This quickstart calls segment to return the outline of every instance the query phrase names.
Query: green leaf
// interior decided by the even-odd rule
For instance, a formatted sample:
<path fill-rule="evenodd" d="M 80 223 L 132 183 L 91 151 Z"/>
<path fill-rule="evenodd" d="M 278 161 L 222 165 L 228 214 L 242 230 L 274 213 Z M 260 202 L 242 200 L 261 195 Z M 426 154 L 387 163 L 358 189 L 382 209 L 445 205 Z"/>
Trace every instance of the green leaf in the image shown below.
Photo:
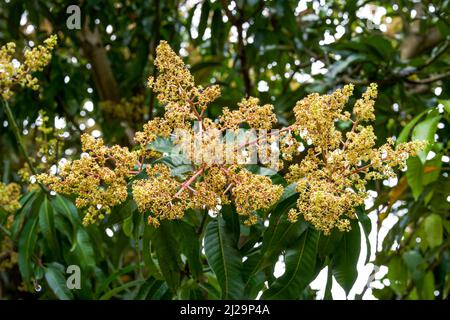
<path fill-rule="evenodd" d="M 255 270 L 258 270 L 258 266 L 261 260 L 261 255 L 259 251 L 247 256 L 247 260 L 243 264 L 243 275 L 245 282 L 245 295 L 250 299 L 256 299 L 257 296 L 260 290 L 264 289 L 264 283 L 266 279 L 263 271 L 256 272 Z"/>
<path fill-rule="evenodd" d="M 375 49 L 382 60 L 386 61 L 390 61 L 394 52 L 394 50 L 390 41 L 384 37 L 382 36 L 376 35 L 372 35 L 374 36 L 370 36 L 364 40 L 367 45 Z"/>
<path fill-rule="evenodd" d="M 318 253 L 319 257 L 323 259 L 325 259 L 329 256 L 334 252 L 338 250 L 339 250 L 340 243 L 344 233 L 339 231 L 340 230 L 333 229 L 330 235 L 322 235 L 319 242 Z"/>
<path fill-rule="evenodd" d="M 296 191 L 297 183 L 292 183 L 290 184 L 284 188 L 283 192 L 279 200 L 277 201 L 280 203 L 286 200 L 298 192 Z"/>
<path fill-rule="evenodd" d="M 46 196 L 40 207 L 39 214 L 39 221 L 40 229 L 49 247 L 52 252 L 53 256 L 58 256 L 59 250 L 59 246 L 57 240 L 55 229 L 54 214 L 51 204 Z"/>
<path fill-rule="evenodd" d="M 77 229 L 76 240 L 75 252 L 78 258 L 81 265 L 91 270 L 95 267 L 95 257 L 94 252 L 91 241 L 89 235 L 86 230 L 82 227 Z"/>
<path fill-rule="evenodd" d="M 327 274 L 327 280 L 324 295 L 324 300 L 332 300 L 332 294 L 331 289 L 332 291 L 333 276 L 332 267 L 330 263 L 328 263 Z"/>
<path fill-rule="evenodd" d="M 151 238 L 153 248 L 155 249 L 157 258 L 159 263 L 160 269 L 172 292 L 175 293 L 180 284 L 180 272 L 182 269 L 182 264 L 175 235 L 171 232 L 170 223 L 173 221 L 162 221 L 160 226 L 156 229 L 154 231 Z"/>
<path fill-rule="evenodd" d="M 390 282 L 390 286 L 394 291 L 397 295 L 401 295 L 405 290 L 407 285 L 408 279 L 408 275 L 407 268 L 403 260 L 398 256 L 394 256 L 390 262 L 388 266 L 388 272 L 387 277 Z"/>
<path fill-rule="evenodd" d="M 119 293 L 129 288 L 131 288 L 139 285 L 145 282 L 145 280 L 141 279 L 137 279 L 139 280 L 132 280 L 134 281 L 127 282 L 117 287 L 115 287 L 111 290 L 109 291 L 99 298 L 99 300 L 107 300 L 113 297 Z"/>
<path fill-rule="evenodd" d="M 51 201 L 52 202 L 52 206 L 56 212 L 63 214 L 66 217 L 71 221 L 73 225 L 75 225 L 80 222 L 79 221 L 79 217 L 77 209 L 75 205 L 68 199 L 64 197 L 57 194 Z"/>
<path fill-rule="evenodd" d="M 172 232 L 175 236 L 182 253 L 186 256 L 188 263 L 190 272 L 197 278 L 201 277 L 202 271 L 202 265 L 200 259 L 200 247 L 199 238 L 196 232 L 194 227 L 185 222 L 180 220 L 170 222 L 170 227 L 172 228 Z"/>
<path fill-rule="evenodd" d="M 133 235 L 133 215 L 129 215 L 124 221 L 122 227 L 123 231 L 126 236 L 131 238 Z"/>
<path fill-rule="evenodd" d="M 102 293 L 104 293 L 109 290 L 109 287 L 112 286 L 112 283 L 122 276 L 134 271 L 139 268 L 139 265 L 135 264 L 131 264 L 129 265 L 124 267 L 114 272 L 105 279 L 104 279 L 98 283 L 97 282 L 97 287 L 95 295 L 96 299 L 98 299 Z"/>
<path fill-rule="evenodd" d="M 435 281 L 434 277 L 433 272 L 428 272 L 421 283 L 417 285 L 418 293 L 421 300 L 434 300 L 435 298 L 434 294 L 435 288 Z"/>
<path fill-rule="evenodd" d="M 427 216 L 424 221 L 424 228 L 427 242 L 431 248 L 434 248 L 441 245 L 443 241 L 443 230 L 442 217 L 437 214 L 432 214 L 428 216 Z"/>
<path fill-rule="evenodd" d="M 159 272 L 156 264 L 152 256 L 151 243 L 151 239 L 153 235 L 154 230 L 150 227 L 146 226 L 144 230 L 144 232 L 142 240 L 142 248 L 144 261 L 145 265 L 148 269 L 149 273 L 149 275 L 154 276 Z"/>
<path fill-rule="evenodd" d="M 351 220 L 351 231 L 344 233 L 344 234 L 337 251 L 333 256 L 333 274 L 336 280 L 342 287 L 345 291 L 347 295 L 353 286 L 357 278 L 357 264 L 360 253 L 361 239 L 361 232 L 357 220 Z"/>
<path fill-rule="evenodd" d="M 406 173 L 408 183 L 411 188 L 414 199 L 417 201 L 422 192 L 424 188 L 423 179 L 423 165 L 418 157 L 410 157 L 407 161 L 407 165 L 408 169 Z"/>
<path fill-rule="evenodd" d="M 55 295 L 61 300 L 71 300 L 75 298 L 67 285 L 65 276 L 55 264 L 50 264 L 45 271 L 45 278 L 49 286 Z"/>
<path fill-rule="evenodd" d="M 19 233 L 31 210 L 36 199 L 40 196 L 40 192 L 32 191 L 27 195 L 22 198 L 20 202 L 22 207 L 19 210 L 15 215 L 11 230 L 11 234 L 13 239 L 17 240 L 19 235 Z"/>
<path fill-rule="evenodd" d="M 244 285 L 241 272 L 242 268 L 242 258 L 237 248 L 237 244 L 233 240 L 233 234 L 226 228 L 224 219 L 219 215 L 216 220 L 211 221 L 207 226 L 205 233 L 205 251 L 208 262 L 217 277 L 217 278 L 222 289 L 222 299 L 241 299 L 244 291 Z"/>
<path fill-rule="evenodd" d="M 418 153 L 418 156 L 424 164 L 426 159 L 427 154 L 431 147 L 434 142 L 434 136 L 437 130 L 437 126 L 442 116 L 432 116 L 419 123 L 414 129 L 412 135 L 412 141 L 419 140 L 427 141 L 428 143 L 427 147 L 422 151 Z"/>
<path fill-rule="evenodd" d="M 306 287 L 315 277 L 317 275 L 316 266 L 318 247 L 320 236 L 319 232 L 311 228 L 309 228 L 304 232 L 295 245 L 287 250 L 285 257 L 285 273 L 272 284 L 263 294 L 263 299 L 297 299 Z"/>
<path fill-rule="evenodd" d="M 287 213 L 289 209 L 295 206 L 297 198 L 294 184 L 288 186 L 285 190 L 285 192 L 292 195 L 280 202 L 272 212 L 269 219 L 269 226 L 264 233 L 261 249 L 261 259 L 255 266 L 255 268 L 249 276 L 252 277 L 257 272 L 269 266 L 273 266 L 276 262 L 281 252 L 287 247 L 296 241 L 307 228 L 307 224 L 303 220 L 293 223 L 287 220 Z"/>
<path fill-rule="evenodd" d="M 403 256 L 403 260 L 408 268 L 410 272 L 411 276 L 414 281 L 418 282 L 423 278 L 426 265 L 426 263 L 424 259 L 419 252 L 414 250 L 410 250 L 410 251 L 404 253 Z"/>
<path fill-rule="evenodd" d="M 445 112 L 446 111 L 449 115 L 450 113 L 450 100 L 439 100 L 439 103 L 443 104 Z"/>
<path fill-rule="evenodd" d="M 203 4 L 201 8 L 201 12 L 200 19 L 198 27 L 198 35 L 197 40 L 201 41 L 207 26 L 210 10 L 210 5 L 209 0 L 205 1 L 204 0 Z"/>
<path fill-rule="evenodd" d="M 426 110 L 422 112 L 410 121 L 402 130 L 396 141 L 396 143 L 397 145 L 401 143 L 405 142 L 408 140 L 409 134 L 412 129 L 421 118 L 426 114 L 427 110 Z"/>
<path fill-rule="evenodd" d="M 19 269 L 24 280 L 25 281 L 30 281 L 32 274 L 32 257 L 34 249 L 37 239 L 37 232 L 38 218 L 33 218 L 28 220 L 23 230 L 22 235 L 19 240 L 18 251 L 19 255 L 18 260 Z"/>
<path fill-rule="evenodd" d="M 371 254 L 371 243 L 369 237 L 370 233 L 372 229 L 372 223 L 370 219 L 366 213 L 365 213 L 363 208 L 359 208 L 357 211 L 357 215 L 359 222 L 360 222 L 363 229 L 366 242 L 367 253 L 366 254 L 365 265 L 369 262 Z"/>

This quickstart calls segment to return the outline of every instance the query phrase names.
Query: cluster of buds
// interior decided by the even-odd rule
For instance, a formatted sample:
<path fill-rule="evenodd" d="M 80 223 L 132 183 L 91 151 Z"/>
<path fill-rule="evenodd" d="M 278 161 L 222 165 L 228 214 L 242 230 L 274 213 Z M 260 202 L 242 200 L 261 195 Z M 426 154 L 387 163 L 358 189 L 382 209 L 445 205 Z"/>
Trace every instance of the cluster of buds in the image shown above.
<path fill-rule="evenodd" d="M 41 174 L 37 176 L 37 180 L 49 186 L 54 191 L 64 194 L 74 194 L 77 196 L 76 201 L 76 206 L 80 208 L 86 208 L 86 214 L 83 220 L 84 224 L 92 223 L 99 219 L 103 219 L 105 214 L 109 213 L 112 207 L 118 205 L 126 200 L 128 195 L 127 188 L 127 179 L 132 176 L 137 162 L 137 153 L 128 151 L 129 148 L 116 146 L 110 147 L 105 146 L 102 139 L 96 139 L 87 134 L 83 134 L 81 138 L 83 152 L 80 159 L 73 161 L 69 161 L 60 166 L 59 175 L 45 174 Z"/>
<path fill-rule="evenodd" d="M 258 99 L 251 97 L 242 100 L 234 111 L 224 107 L 221 117 L 215 120 L 206 117 L 208 105 L 220 95 L 220 88 L 215 85 L 205 88 L 196 86 L 193 77 L 181 59 L 163 40 L 157 48 L 156 66 L 159 72 L 157 78 L 149 78 L 148 84 L 165 108 L 165 114 L 146 123 L 142 131 L 135 134 L 135 141 L 140 148 L 132 152 L 118 146 L 105 147 L 102 140 L 83 135 L 82 140 L 84 154 L 81 158 L 65 165 L 58 176 L 42 175 L 38 178 L 57 192 L 77 194 L 76 206 L 88 209 L 84 222 L 91 223 L 108 213 L 111 207 L 125 201 L 128 195 L 127 186 L 131 184 L 131 194 L 140 211 L 149 213 L 148 223 L 156 227 L 164 220 L 181 219 L 189 208 L 218 211 L 223 204 L 232 204 L 248 225 L 255 224 L 261 212 L 270 208 L 279 200 L 283 191 L 283 186 L 273 184 L 270 178 L 250 172 L 246 166 L 252 153 L 259 156 L 262 166 L 275 154 L 279 167 L 305 150 L 301 161 L 290 166 L 285 180 L 296 183 L 299 196 L 296 208 L 289 211 L 288 219 L 294 223 L 301 216 L 327 235 L 335 228 L 345 231 L 350 229 L 350 219 L 355 218 L 355 208 L 363 203 L 366 197 L 365 186 L 370 179 L 380 179 L 394 175 L 393 167 L 405 167 L 406 158 L 424 147 L 422 141 L 399 144 L 395 149 L 393 139 L 377 148 L 373 128 L 366 123 L 374 119 L 374 100 L 377 95 L 376 85 L 372 84 L 355 105 L 352 113 L 343 110 L 353 92 L 353 85 L 348 85 L 328 95 L 311 94 L 297 103 L 294 109 L 295 121 L 291 126 L 273 131 L 277 121 L 272 105 L 259 105 Z M 175 148 L 180 147 L 188 168 L 181 176 L 175 169 L 153 158 L 162 156 L 155 147 L 158 138 L 171 139 Z M 338 122 L 351 123 L 351 130 L 344 133 L 336 127 Z M 221 137 L 224 132 L 233 135 L 234 144 Z M 256 138 L 253 130 L 259 130 L 264 133 Z M 129 180 L 137 174 L 143 178 Z"/>
<path fill-rule="evenodd" d="M 154 119 L 146 124 L 143 131 L 137 133 L 135 139 L 143 151 L 144 161 L 155 154 L 151 149 L 151 144 L 157 137 L 174 138 L 173 142 L 182 149 L 183 155 L 192 168 L 189 178 L 183 181 L 171 176 L 169 168 L 159 164 L 147 167 L 148 179 L 134 181 L 132 189 L 134 198 L 140 210 L 150 212 L 149 221 L 154 225 L 158 225 L 160 219 L 176 219 L 182 217 L 188 208 L 199 208 L 213 210 L 226 203 L 233 203 L 239 214 L 245 217 L 245 224 L 254 224 L 257 220 L 256 212 L 271 207 L 281 196 L 283 188 L 273 184 L 269 178 L 253 174 L 245 168 L 245 161 L 240 161 L 244 157 L 248 147 L 258 145 L 257 140 L 249 141 L 250 134 L 244 135 L 244 144 L 230 144 L 221 136 L 227 130 L 235 132 L 245 124 L 252 129 L 270 130 L 277 120 L 272 105 L 260 106 L 258 99 L 251 97 L 240 102 L 237 110 L 231 111 L 226 107 L 221 118 L 215 121 L 205 116 L 209 104 L 220 96 L 220 88 L 215 85 L 205 88 L 195 86 L 194 79 L 180 57 L 177 56 L 166 42 L 162 41 L 157 50 L 157 58 L 155 63 L 159 73 L 156 79 L 150 78 L 147 85 L 157 94 L 158 100 L 165 105 L 165 113 L 163 117 Z"/>
<path fill-rule="evenodd" d="M 11 228 L 13 222 L 14 216 L 14 212 L 19 209 L 20 209 L 21 205 L 19 201 L 21 196 L 21 188 L 19 184 L 13 183 L 5 184 L 0 181 L 0 212 L 5 212 L 7 215 L 6 223 L 5 224 L 6 228 Z M 17 262 L 17 253 L 15 250 L 13 241 L 7 236 L 3 236 L 5 237 L 0 237 L 0 272 L 13 267 Z"/>
<path fill-rule="evenodd" d="M 13 183 L 5 184 L 0 182 L 0 208 L 7 213 L 11 213 L 15 211 L 20 208 L 20 202 L 19 202 L 21 195 L 21 189 L 19 184 Z"/>
<path fill-rule="evenodd" d="M 363 204 L 367 196 L 365 187 L 369 180 L 390 178 L 395 176 L 393 169 L 397 167 L 404 168 L 406 160 L 410 155 L 414 155 L 425 146 L 424 142 L 418 141 L 402 143 L 394 147 L 394 139 L 389 139 L 387 143 L 379 147 L 375 147 L 376 139 L 373 128 L 368 122 L 375 119 L 374 110 L 374 105 L 377 94 L 377 88 L 375 84 L 371 84 L 361 98 L 356 101 L 353 110 L 353 115 L 343 109 L 353 92 L 353 85 L 348 85 L 328 95 L 311 94 L 297 103 L 294 109 L 296 121 L 292 127 L 294 131 L 310 142 L 310 146 L 305 157 L 299 163 L 291 165 L 286 178 L 291 182 L 296 182 L 299 195 L 297 203 L 297 209 L 292 209 L 287 216 L 294 222 L 300 214 L 316 228 L 328 235 L 334 228 L 345 231 L 350 229 L 350 219 L 355 219 L 355 208 Z M 336 128 L 338 121 L 351 122 L 351 129 L 344 134 Z"/>
<path fill-rule="evenodd" d="M 33 90 L 37 90 L 39 86 L 37 78 L 33 77 L 32 74 L 37 71 L 42 71 L 45 66 L 51 61 L 51 52 L 57 44 L 57 36 L 53 35 L 45 40 L 43 45 L 40 45 L 35 48 L 25 50 L 24 54 L 24 58 L 22 63 L 15 64 L 13 59 L 16 51 L 16 47 L 15 43 L 8 43 L 0 48 L 0 84 L 1 94 L 4 99 L 7 100 L 11 98 L 13 94 L 13 90 L 14 86 L 19 85 L 23 87 L 27 87 Z"/>

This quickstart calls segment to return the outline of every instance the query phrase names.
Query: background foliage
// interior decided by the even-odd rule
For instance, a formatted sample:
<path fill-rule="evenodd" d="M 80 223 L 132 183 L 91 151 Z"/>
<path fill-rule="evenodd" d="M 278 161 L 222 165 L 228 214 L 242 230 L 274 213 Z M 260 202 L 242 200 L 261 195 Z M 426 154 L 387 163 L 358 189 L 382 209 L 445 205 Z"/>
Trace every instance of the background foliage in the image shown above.
<path fill-rule="evenodd" d="M 80 1 L 82 30 L 68 30 L 66 24 L 68 3 L 61 1 L 40 1 L 0 0 L 0 44 L 14 40 L 20 49 L 38 44 L 51 33 L 59 34 L 59 44 L 51 63 L 39 76 L 41 88 L 38 93 L 23 89 L 10 103 L 30 153 L 40 162 L 35 143 L 35 122 L 41 109 L 51 118 L 65 118 L 65 150 L 54 161 L 79 156 L 79 137 L 82 132 L 100 133 L 108 144 L 132 145 L 131 136 L 149 119 L 163 113 L 163 109 L 145 86 L 145 78 L 155 73 L 153 63 L 156 45 L 163 38 L 184 57 L 199 84 L 221 84 L 223 94 L 210 111 L 210 117 L 219 115 L 223 106 L 234 106 L 245 95 L 257 96 L 265 103 L 272 103 L 282 124 L 291 119 L 294 103 L 311 92 L 326 93 L 352 81 L 360 91 L 370 82 L 378 82 L 380 95 L 377 101 L 375 129 L 380 144 L 392 135 L 399 141 L 424 138 L 430 142 L 427 152 L 409 160 L 407 171 L 400 174 L 398 180 L 370 184 L 372 197 L 360 212 L 351 232 L 324 236 L 302 221 L 292 224 L 286 221 L 286 213 L 296 203 L 294 189 L 288 187 L 279 203 L 272 209 L 268 225 L 262 222 L 250 228 L 241 225 L 234 209 L 226 206 L 216 219 L 201 211 L 190 211 L 183 221 L 164 223 L 156 230 L 145 226 L 145 219 L 130 201 L 116 208 L 109 217 L 96 226 L 82 227 L 79 213 L 69 198 L 50 196 L 23 184 L 22 208 L 15 214 L 11 228 L 2 227 L 0 242 L 12 241 L 12 248 L 0 251 L 0 261 L 17 256 L 17 265 L 0 271 L 0 298 L 183 299 L 255 298 L 261 295 L 265 299 L 306 299 L 318 297 L 309 284 L 326 267 L 328 281 L 320 297 L 331 298 L 331 281 L 333 277 L 348 295 L 358 275 L 357 259 L 374 266 L 366 286 L 354 298 L 363 298 L 368 292 L 381 299 L 447 299 L 450 288 L 450 229 L 448 167 L 450 92 L 450 1 L 262 1 L 250 0 L 228 1 L 106 1 L 94 0 Z M 3 182 L 21 181 L 17 171 L 25 165 L 1 108 L 0 163 Z M 65 268 L 72 264 L 80 265 L 83 274 L 81 290 L 67 290 Z M 283 275 L 275 277 L 274 270 L 280 258 L 286 269 Z M 366 256 L 360 258 L 361 246 L 373 243 Z M 0 224 L 6 227 L 7 213 L 0 211 Z M 276 174 L 272 179 L 285 184 Z"/>

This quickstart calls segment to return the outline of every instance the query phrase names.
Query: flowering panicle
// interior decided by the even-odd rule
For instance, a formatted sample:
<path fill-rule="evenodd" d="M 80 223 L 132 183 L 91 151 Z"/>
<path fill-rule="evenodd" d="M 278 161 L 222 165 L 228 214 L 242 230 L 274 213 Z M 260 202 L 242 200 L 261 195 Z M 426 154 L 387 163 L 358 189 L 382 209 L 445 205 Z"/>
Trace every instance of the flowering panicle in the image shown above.
<path fill-rule="evenodd" d="M 127 178 L 131 176 L 137 162 L 137 153 L 128 151 L 128 148 L 116 146 L 110 147 L 105 146 L 102 139 L 96 139 L 85 133 L 81 138 L 83 154 L 79 160 L 68 162 L 62 165 L 58 176 L 46 174 L 42 174 L 37 177 L 38 180 L 47 185 L 53 190 L 65 194 L 77 194 L 76 205 L 80 208 L 86 208 L 87 212 L 82 223 L 87 224 L 94 222 L 98 219 L 104 218 L 104 214 L 110 213 L 111 207 L 118 205 L 126 200 L 128 195 L 127 188 Z"/>
<path fill-rule="evenodd" d="M 163 169 L 160 165 L 154 166 L 151 172 L 157 172 L 145 180 L 138 180 L 133 183 L 133 196 L 140 210 L 151 212 L 150 222 L 157 226 L 159 220 L 181 218 L 187 208 L 204 208 L 213 210 L 219 205 L 232 202 L 239 208 L 237 213 L 248 217 L 247 223 L 256 223 L 255 211 L 266 209 L 275 203 L 281 195 L 282 187 L 273 185 L 269 178 L 255 175 L 236 164 L 247 152 L 244 146 L 232 150 L 232 158 L 236 160 L 230 164 L 222 156 L 227 145 L 221 135 L 224 130 L 235 130 L 245 124 L 254 129 L 270 130 L 277 121 L 271 105 L 260 106 L 258 99 L 252 97 L 242 100 L 234 112 L 225 107 L 218 123 L 204 116 L 206 109 L 220 94 L 220 88 L 215 85 L 204 88 L 195 86 L 194 79 L 180 57 L 176 55 L 166 42 L 162 41 L 157 49 L 157 57 L 155 63 L 159 73 L 156 78 L 149 78 L 148 85 L 157 95 L 158 100 L 165 105 L 165 115 L 161 118 L 156 118 L 145 124 L 142 132 L 136 133 L 135 140 L 141 147 L 141 154 L 147 157 L 154 156 L 154 153 L 149 153 L 149 144 L 159 137 L 172 137 L 178 130 L 183 129 L 185 134 L 175 139 L 174 143 L 183 146 L 183 153 L 193 165 L 191 177 L 183 183 L 170 176 L 168 169 Z M 192 130 L 192 125 L 195 121 L 200 126 L 199 131 Z"/>
<path fill-rule="evenodd" d="M 376 149 L 376 137 L 372 126 L 360 124 L 374 119 L 374 105 L 377 94 L 377 88 L 375 84 L 371 84 L 361 99 L 357 100 L 353 109 L 354 120 L 350 113 L 341 111 L 353 92 L 353 85 L 348 85 L 329 95 L 312 94 L 298 102 L 294 110 L 296 121 L 293 129 L 312 141 L 312 145 L 300 163 L 291 165 L 289 172 L 286 177 L 290 182 L 296 182 L 299 195 L 297 203 L 297 209 L 290 210 L 289 217 L 293 222 L 300 213 L 306 221 L 310 222 L 319 230 L 328 235 L 334 228 L 345 231 L 350 229 L 350 219 L 355 218 L 355 208 L 363 204 L 366 197 L 365 187 L 369 179 L 382 179 L 395 176 L 394 167 L 404 167 L 408 157 L 424 147 L 424 143 L 420 141 L 399 144 L 394 150 L 392 140 Z M 352 129 L 343 135 L 335 126 L 337 120 L 352 122 Z"/>
<path fill-rule="evenodd" d="M 15 211 L 21 208 L 21 206 L 19 201 L 21 196 L 21 188 L 18 184 L 14 183 L 5 184 L 0 181 L 0 210 L 7 213 L 7 218 L 5 224 L 6 228 L 11 228 L 13 222 L 14 216 Z M 4 238 L 0 237 L 0 271 L 12 268 L 17 262 L 17 253 L 15 250 L 13 241 L 9 237 L 5 236 Z"/>
<path fill-rule="evenodd" d="M 20 208 L 20 202 L 19 202 L 21 195 L 21 189 L 18 184 L 14 183 L 5 184 L 0 182 L 0 208 L 4 211 L 8 213 L 12 213 Z"/>
<path fill-rule="evenodd" d="M 51 58 L 51 52 L 57 44 L 57 36 L 55 34 L 44 41 L 44 44 L 32 49 L 27 49 L 24 53 L 24 57 L 23 62 L 19 65 L 15 65 L 13 62 L 13 58 L 16 51 L 16 45 L 11 42 L 0 48 L 0 88 L 2 97 L 7 100 L 11 98 L 13 94 L 13 90 L 14 86 L 19 85 L 23 87 L 27 87 L 33 90 L 37 90 L 39 87 L 37 78 L 33 77 L 32 74 L 37 71 L 41 71 L 49 62 Z"/>
<path fill-rule="evenodd" d="M 267 104 L 263 106 L 259 106 L 259 99 L 250 96 L 248 99 L 244 99 L 238 104 L 239 110 L 230 111 L 227 107 L 223 109 L 223 114 L 219 119 L 222 128 L 231 130 L 239 128 L 241 124 L 246 123 L 253 129 L 257 129 L 270 130 L 275 123 L 277 122 L 276 117 L 273 111 L 273 105 Z"/>
<path fill-rule="evenodd" d="M 350 229 L 350 219 L 355 218 L 355 208 L 364 203 L 367 180 L 394 176 L 394 167 L 404 168 L 407 157 L 414 154 L 425 145 L 421 142 L 402 143 L 395 147 L 392 139 L 380 147 L 376 148 L 376 138 L 373 128 L 365 123 L 374 119 L 374 109 L 377 87 L 373 83 L 355 104 L 352 113 L 343 110 L 353 92 L 353 85 L 348 85 L 328 95 L 310 94 L 294 106 L 295 123 L 288 127 L 269 132 L 277 123 L 272 104 L 260 105 L 258 99 L 250 97 L 241 101 L 235 110 L 224 108 L 221 116 L 215 121 L 205 116 L 208 105 L 220 95 L 219 86 L 200 87 L 195 85 L 194 78 L 179 56 L 175 54 L 166 42 L 162 41 L 157 49 L 156 66 L 159 72 L 157 78 L 149 77 L 148 84 L 165 108 L 165 114 L 146 123 L 142 131 L 135 134 L 135 141 L 141 149 L 131 152 L 125 148 L 104 146 L 103 141 L 83 134 L 82 141 L 84 154 L 81 158 L 63 166 L 59 176 L 41 175 L 40 179 L 56 191 L 77 194 L 76 206 L 88 209 L 83 222 L 89 223 L 103 217 L 111 208 L 127 199 L 127 180 L 145 169 L 148 177 L 134 180 L 131 184 L 132 196 L 140 212 L 149 213 L 148 223 L 158 228 L 161 220 L 181 219 L 190 208 L 218 211 L 223 204 L 232 204 L 248 225 L 256 224 L 259 213 L 273 206 L 281 197 L 283 187 L 272 183 L 270 178 L 250 172 L 245 165 L 254 152 L 258 154 L 261 165 L 267 163 L 271 156 L 276 155 L 280 166 L 286 161 L 290 161 L 307 147 L 305 154 L 299 162 L 291 164 L 285 177 L 287 181 L 296 183 L 296 190 L 299 194 L 296 206 L 287 213 L 287 219 L 293 223 L 302 217 L 327 235 L 334 229 L 345 231 Z M 188 170 L 181 175 L 167 165 L 153 162 L 153 158 L 161 155 L 153 144 L 158 137 L 171 138 L 174 146 L 184 149 L 183 156 L 189 160 Z M 223 131 L 236 133 L 238 144 L 229 149 L 222 136 Z M 351 123 L 351 129 L 344 133 L 336 125 L 341 122 Z M 264 131 L 262 136 L 254 138 L 252 130 L 238 131 L 242 127 Z M 225 149 L 226 160 L 220 157 Z M 279 142 L 279 148 L 271 147 Z"/>

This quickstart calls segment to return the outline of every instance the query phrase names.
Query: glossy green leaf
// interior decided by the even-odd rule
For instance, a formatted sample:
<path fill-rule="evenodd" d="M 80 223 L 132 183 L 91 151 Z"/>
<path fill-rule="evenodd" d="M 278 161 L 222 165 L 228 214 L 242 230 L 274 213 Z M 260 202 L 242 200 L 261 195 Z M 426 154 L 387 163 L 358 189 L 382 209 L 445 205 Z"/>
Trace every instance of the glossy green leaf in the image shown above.
<path fill-rule="evenodd" d="M 424 151 L 419 152 L 418 155 L 423 164 L 425 162 L 427 154 L 430 148 L 434 141 L 434 136 L 437 130 L 437 126 L 442 116 L 433 116 L 426 119 L 418 124 L 414 129 L 412 135 L 412 140 L 420 140 L 427 141 L 428 144 Z"/>
<path fill-rule="evenodd" d="M 417 282 L 421 280 L 423 278 L 425 269 L 425 262 L 422 256 L 418 251 L 414 250 L 406 251 L 403 255 L 403 260 L 405 263 L 408 269 L 413 280 Z"/>
<path fill-rule="evenodd" d="M 172 229 L 172 233 L 176 238 L 181 251 L 186 257 L 188 262 L 189 270 L 196 278 L 199 278 L 202 272 L 202 267 L 200 259 L 200 248 L 199 237 L 194 227 L 183 221 L 178 220 L 171 222 L 170 226 Z"/>
<path fill-rule="evenodd" d="M 75 299 L 71 291 L 68 287 L 66 281 L 67 281 L 65 276 L 58 267 L 51 263 L 45 270 L 45 278 L 49 286 L 58 299 L 63 300 L 70 300 Z"/>
<path fill-rule="evenodd" d="M 40 207 L 39 212 L 39 223 L 40 229 L 49 247 L 52 252 L 52 256 L 58 256 L 59 252 L 59 246 L 57 240 L 55 229 L 54 214 L 53 209 L 49 200 L 45 197 Z"/>
<path fill-rule="evenodd" d="M 406 174 L 409 186 L 410 186 L 415 200 L 417 201 L 422 192 L 424 188 L 423 179 L 423 165 L 421 161 L 418 157 L 410 157 L 407 161 L 408 170 L 407 170 Z"/>
<path fill-rule="evenodd" d="M 204 246 L 205 244 L 205 253 L 209 264 L 216 275 L 222 290 L 222 299 L 239 299 L 243 298 L 244 286 L 242 275 L 242 258 L 237 248 L 237 244 L 233 240 L 233 234 L 225 227 L 225 220 L 219 215 L 216 220 L 211 221 L 207 226 L 205 233 Z"/>
<path fill-rule="evenodd" d="M 180 273 L 183 267 L 181 261 L 179 248 L 175 236 L 171 230 L 170 225 L 171 221 L 163 221 L 158 228 L 154 230 L 151 237 L 152 245 L 156 253 L 158 260 L 160 269 L 171 290 L 175 293 L 180 284 Z"/>
<path fill-rule="evenodd" d="M 413 128 L 423 116 L 424 115 L 426 114 L 427 110 L 425 110 L 416 116 L 410 121 L 408 123 L 402 130 L 399 135 L 396 141 L 396 144 L 402 143 L 408 141 L 408 138 L 410 133 Z"/>
<path fill-rule="evenodd" d="M 336 280 L 342 287 L 345 291 L 347 295 L 357 279 L 358 274 L 357 269 L 357 264 L 360 253 L 361 239 L 361 232 L 357 221 L 352 220 L 351 225 L 351 230 L 343 235 L 342 239 L 336 251 L 333 255 L 333 274 Z"/>
<path fill-rule="evenodd" d="M 390 282 L 390 287 L 400 296 L 405 290 L 407 286 L 408 278 L 407 267 L 401 257 L 395 255 L 390 262 L 388 266 L 388 272 L 387 277 Z"/>
<path fill-rule="evenodd" d="M 314 279 L 317 274 L 316 269 L 316 265 L 318 246 L 320 236 L 319 232 L 309 227 L 298 240 L 297 243 L 287 250 L 285 256 L 285 272 L 280 278 L 276 279 L 274 283 L 270 285 L 268 290 L 263 293 L 263 299 L 295 299 L 299 298 L 306 286 Z"/>
<path fill-rule="evenodd" d="M 210 11 L 210 5 L 209 0 L 205 0 L 207 1 L 204 1 L 201 8 L 201 12 L 200 19 L 198 27 L 198 39 L 202 39 L 203 36 L 207 26 L 208 22 L 209 15 Z"/>
<path fill-rule="evenodd" d="M 430 214 L 430 215 L 426 217 L 423 223 L 424 223 L 424 227 L 426 239 L 428 244 L 431 248 L 437 247 L 441 245 L 443 241 L 443 230 L 442 217 L 437 214 Z"/>
<path fill-rule="evenodd" d="M 19 269 L 24 280 L 29 282 L 32 276 L 33 251 L 36 244 L 37 238 L 37 234 L 38 218 L 34 217 L 27 221 L 23 230 L 23 236 L 20 238 L 18 246 L 18 261 Z"/>
<path fill-rule="evenodd" d="M 79 260 L 80 264 L 91 270 L 95 267 L 95 257 L 93 247 L 88 232 L 84 228 L 80 227 L 77 231 L 76 238 L 76 243 L 75 252 Z"/>

